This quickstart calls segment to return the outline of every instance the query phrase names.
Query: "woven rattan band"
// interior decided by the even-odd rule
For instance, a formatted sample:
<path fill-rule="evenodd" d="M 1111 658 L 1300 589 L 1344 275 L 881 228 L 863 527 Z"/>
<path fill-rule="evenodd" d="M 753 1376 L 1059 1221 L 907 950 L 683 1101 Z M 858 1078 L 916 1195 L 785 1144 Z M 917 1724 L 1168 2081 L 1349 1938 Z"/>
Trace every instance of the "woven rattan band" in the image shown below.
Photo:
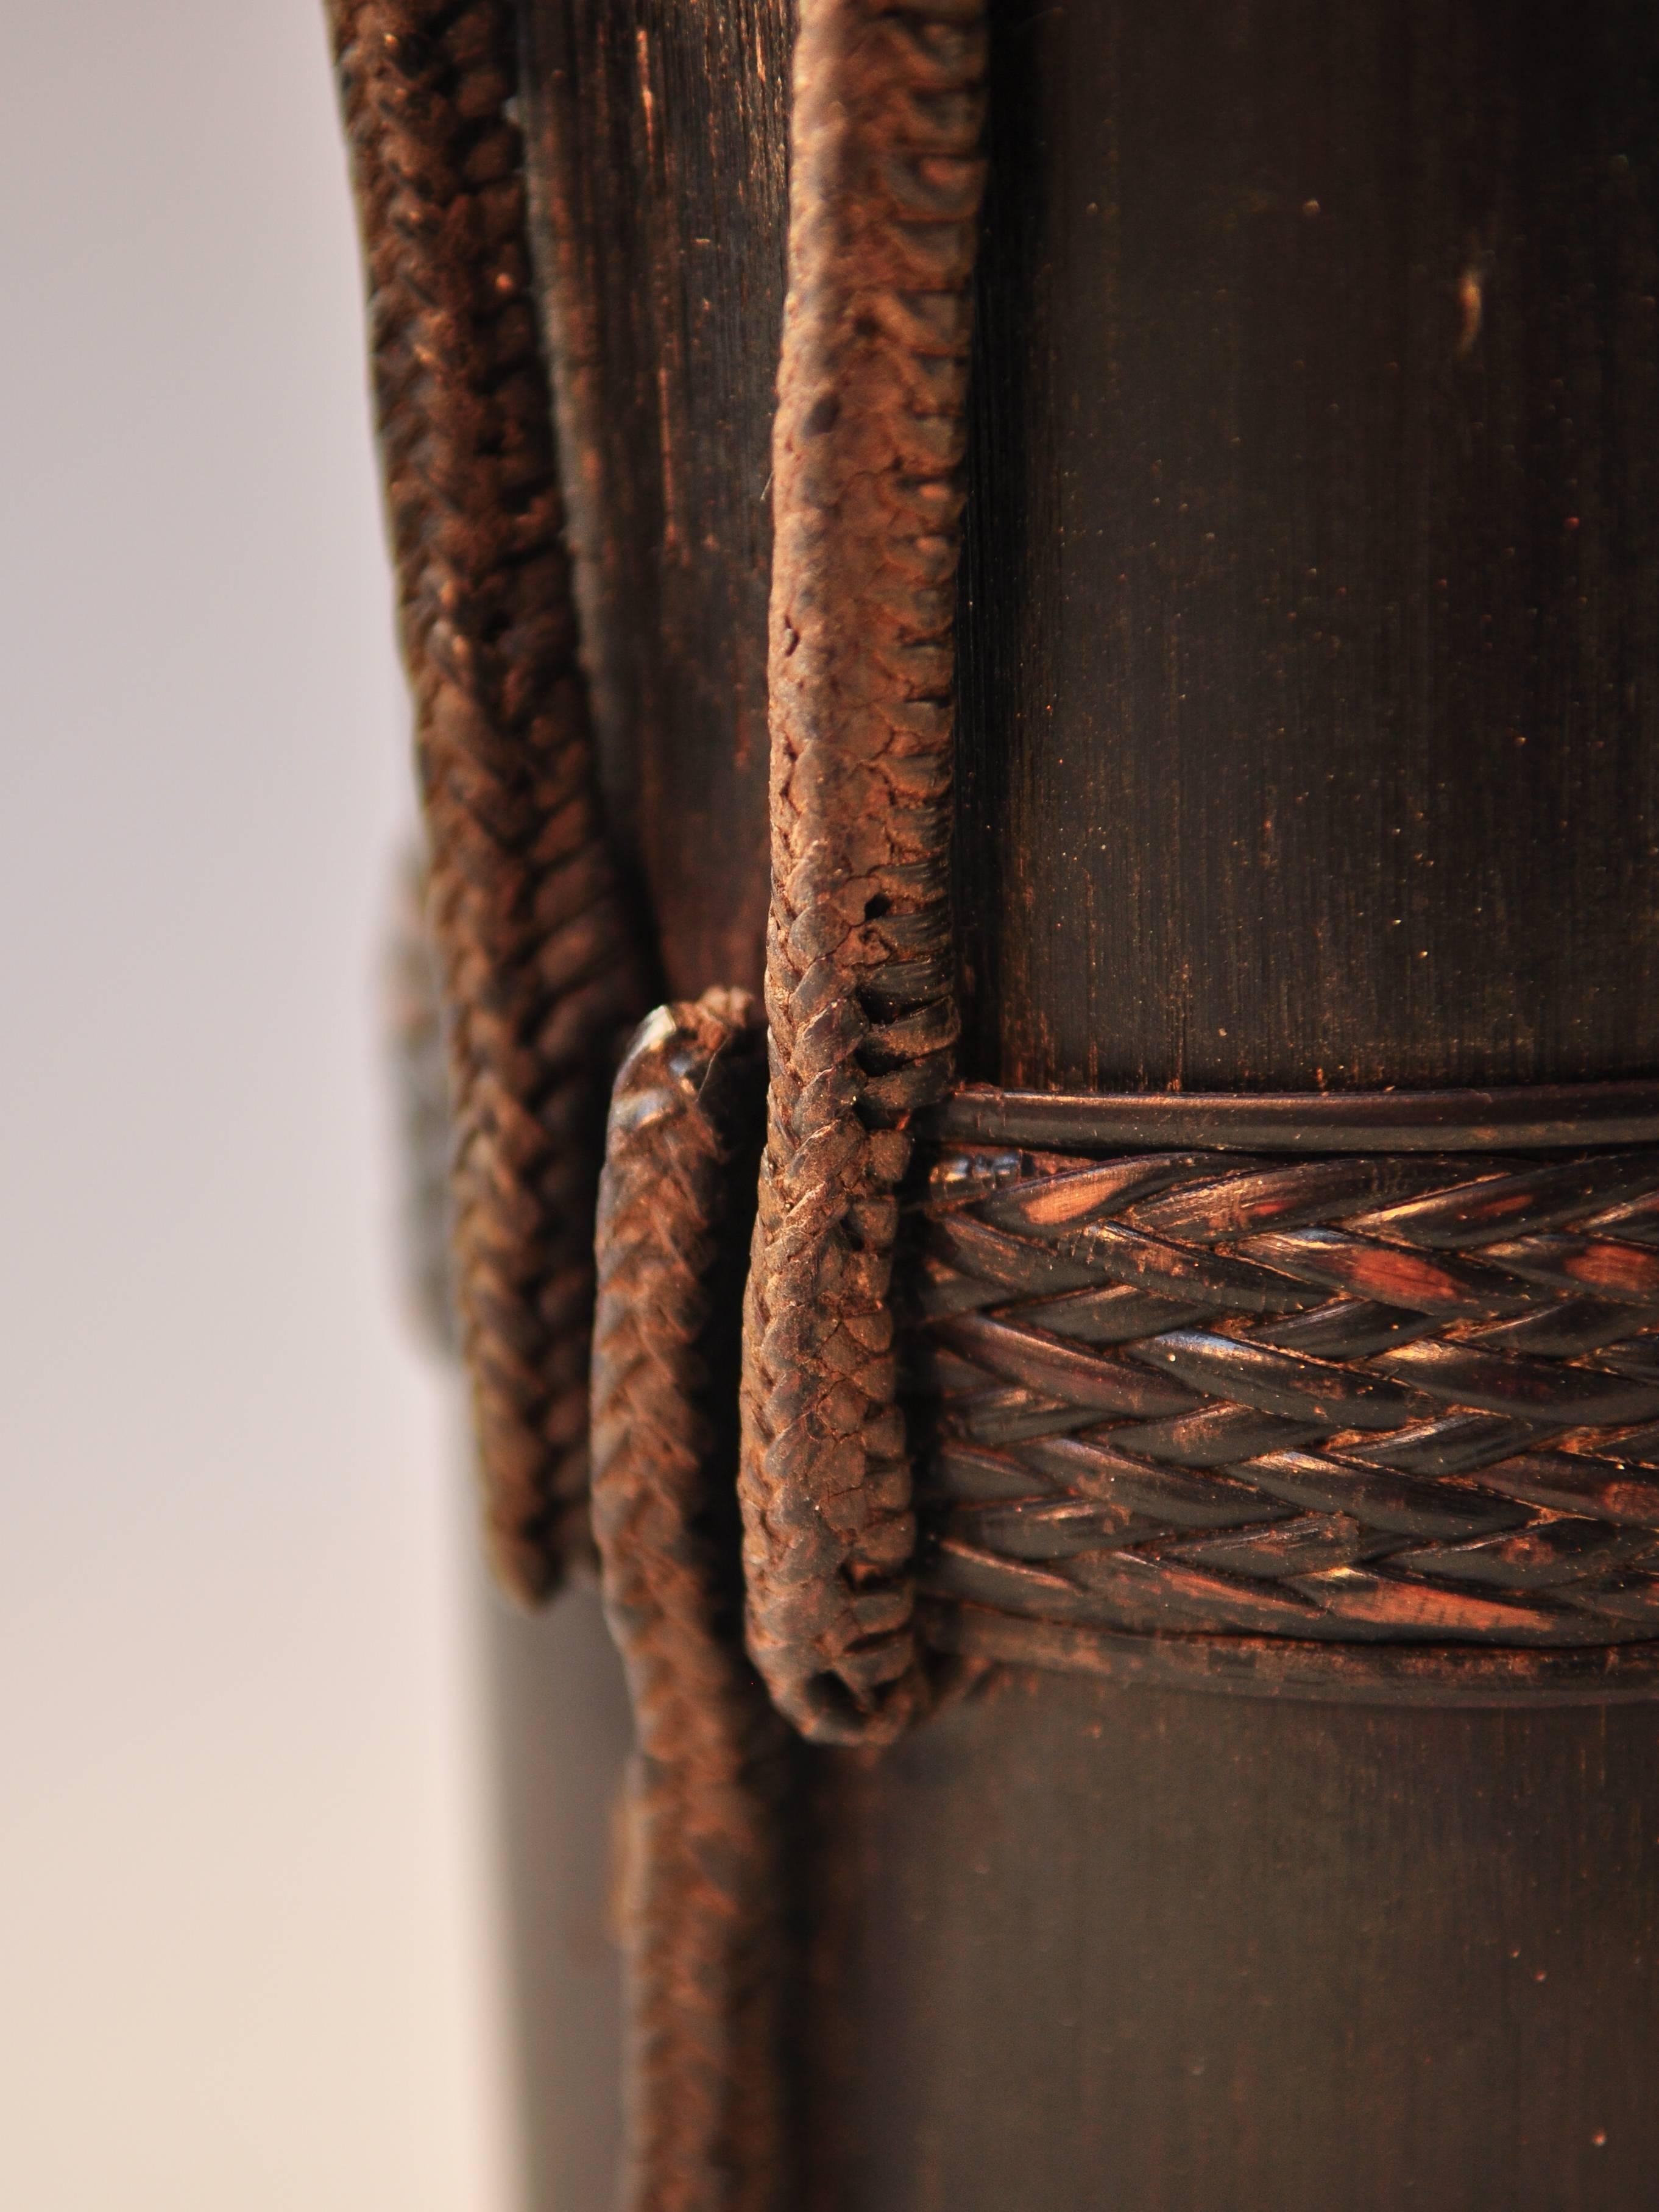
<path fill-rule="evenodd" d="M 921 1458 L 922 1627 L 936 1647 L 989 1657 L 1237 1688 L 1376 1697 L 1554 1698 L 1659 1693 L 1659 1085 L 1616 1085 L 1506 1092 L 1236 1097 L 1033 1096 L 965 1089 L 933 1118 L 912 1267 L 908 1366 Z"/>

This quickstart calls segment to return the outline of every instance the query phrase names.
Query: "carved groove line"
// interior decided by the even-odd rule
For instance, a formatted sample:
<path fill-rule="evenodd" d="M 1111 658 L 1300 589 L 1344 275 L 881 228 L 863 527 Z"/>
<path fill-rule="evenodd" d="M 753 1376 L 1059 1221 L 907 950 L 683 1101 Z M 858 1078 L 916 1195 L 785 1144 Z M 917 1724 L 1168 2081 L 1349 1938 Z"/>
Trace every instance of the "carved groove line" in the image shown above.
<path fill-rule="evenodd" d="M 765 986 L 771 1035 L 769 1129 L 746 1318 L 743 1484 L 750 1649 L 781 1710 L 809 1735 L 829 1741 L 882 1741 L 903 1728 L 926 1696 L 913 1626 L 915 1527 L 888 1301 L 899 1184 L 909 1162 L 911 1115 L 949 1091 L 957 1024 L 946 876 L 954 670 L 952 619 L 985 60 L 982 0 L 890 8 L 864 0 L 805 0 L 794 66 L 789 270 L 774 448 L 775 532 L 770 624 L 772 884 Z"/>
<path fill-rule="evenodd" d="M 610 1076 L 624 1034 L 648 1001 L 599 819 L 558 494 L 549 392 L 532 302 L 521 143 L 511 112 L 517 88 L 516 15 L 504 0 L 435 6 L 431 0 L 329 0 L 367 265 L 371 350 L 386 494 L 430 853 L 428 913 L 441 969 L 454 1126 L 453 1221 L 458 1305 L 472 1390 L 491 1550 L 503 1581 L 526 1599 L 550 1592 L 570 1560 L 587 1554 L 586 1421 L 593 1207 Z"/>
<path fill-rule="evenodd" d="M 1005 1148 L 967 1147 L 936 1158 L 921 1230 L 911 1379 L 932 1407 L 925 1587 L 929 1595 L 1041 1622 L 1117 1632 L 1566 1650 L 1659 1637 L 1659 1149 L 1605 1150 L 1568 1158 L 1359 1154 L 1293 1161 L 1200 1152 L 1132 1154 L 1088 1162 Z"/>

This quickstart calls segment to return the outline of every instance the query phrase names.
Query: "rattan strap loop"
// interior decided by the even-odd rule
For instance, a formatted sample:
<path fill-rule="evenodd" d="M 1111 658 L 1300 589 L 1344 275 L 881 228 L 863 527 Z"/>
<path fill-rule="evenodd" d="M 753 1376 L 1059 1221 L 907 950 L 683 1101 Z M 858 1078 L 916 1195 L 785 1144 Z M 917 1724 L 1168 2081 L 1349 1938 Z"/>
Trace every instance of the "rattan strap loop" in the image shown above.
<path fill-rule="evenodd" d="M 764 1069 L 758 1010 L 742 992 L 709 992 L 698 1003 L 661 1009 L 639 1032 L 617 1082 L 599 1211 L 599 1285 L 592 1382 L 593 1508 L 608 1618 L 626 1664 L 639 1741 L 629 1784 L 627 1904 L 629 2152 L 624 2203 L 639 2212 L 788 2212 L 799 2202 L 787 2060 L 793 1970 L 786 1826 L 796 1744 L 744 1654 L 736 1486 L 737 1301 L 759 1152 Z"/>
<path fill-rule="evenodd" d="M 767 953 L 767 1008 L 772 1035 L 769 1130 L 747 1316 L 743 1480 L 750 1649 L 781 1708 L 811 1736 L 837 1741 L 878 1740 L 898 1732 L 926 1694 L 911 1620 L 914 1531 L 907 1448 L 896 1398 L 890 1282 L 898 1186 L 909 1158 L 911 1115 L 949 1090 L 957 1024 L 946 876 L 954 665 L 952 617 L 985 58 L 981 0 L 938 0 L 898 10 L 866 0 L 804 0 L 794 72 L 788 286 L 774 448 L 775 529 L 770 627 L 773 882 Z"/>

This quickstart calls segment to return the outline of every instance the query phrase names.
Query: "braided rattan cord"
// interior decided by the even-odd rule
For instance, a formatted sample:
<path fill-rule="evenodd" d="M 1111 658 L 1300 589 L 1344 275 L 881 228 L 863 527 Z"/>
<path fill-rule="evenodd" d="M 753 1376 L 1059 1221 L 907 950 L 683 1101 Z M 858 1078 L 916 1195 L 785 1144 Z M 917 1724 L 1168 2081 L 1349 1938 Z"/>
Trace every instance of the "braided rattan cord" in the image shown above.
<path fill-rule="evenodd" d="M 511 115 L 517 69 L 515 14 L 500 0 L 441 7 L 424 0 L 329 0 L 364 240 L 374 389 L 431 861 L 428 910 L 444 978 L 455 1133 L 454 1227 L 460 1324 L 472 1385 L 490 1546 L 502 1580 L 525 1598 L 542 1597 L 587 1547 L 586 1425 L 593 1206 L 610 1074 L 626 1029 L 648 1002 L 599 823 L 558 495 L 548 384 L 531 298 L 520 139 Z"/>
<path fill-rule="evenodd" d="M 764 1065 L 758 1010 L 744 993 L 715 993 L 653 1014 L 636 1038 L 617 1083 L 600 1201 L 592 1413 L 593 1505 L 608 1615 L 627 1665 L 640 1742 L 631 1778 L 628 1894 L 629 2166 L 623 2201 L 636 2212 L 789 2212 L 799 2195 L 790 2185 L 785 2043 L 791 1982 L 784 1823 L 796 1744 L 744 1654 L 736 1488 L 737 1303 L 762 1126 Z"/>
<path fill-rule="evenodd" d="M 1659 1151 L 1644 1146 L 1548 1158 L 1359 1154 L 1288 1162 L 1200 1152 L 1133 1154 L 1087 1163 L 1008 1149 L 950 1152 L 937 1165 L 918 1285 L 926 1318 L 914 1346 L 918 1380 L 937 1397 L 937 1442 L 929 1468 L 930 1594 L 1036 1621 L 1129 1632 L 1562 1650 L 1659 1638 Z"/>
<path fill-rule="evenodd" d="M 770 645 L 773 890 L 766 971 L 772 1061 L 768 1140 L 746 1323 L 744 1486 L 750 1649 L 781 1708 L 811 1737 L 877 1741 L 902 1728 L 924 1694 L 912 1625 L 914 1524 L 905 1440 L 896 1397 L 889 1279 L 909 1115 L 949 1087 L 957 1024 L 946 878 L 954 662 L 952 619 L 985 50 L 981 0 L 894 9 L 861 0 L 805 0 L 795 60 L 788 286 L 774 449 L 775 526 Z"/>

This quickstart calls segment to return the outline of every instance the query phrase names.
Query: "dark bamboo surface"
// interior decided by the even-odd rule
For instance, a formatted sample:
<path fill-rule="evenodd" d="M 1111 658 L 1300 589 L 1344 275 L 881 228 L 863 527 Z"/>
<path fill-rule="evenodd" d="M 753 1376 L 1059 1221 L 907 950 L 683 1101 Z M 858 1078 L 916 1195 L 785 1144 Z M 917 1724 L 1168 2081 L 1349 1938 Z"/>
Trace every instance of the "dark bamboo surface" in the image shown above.
<path fill-rule="evenodd" d="M 1640 2211 L 1653 2201 L 1658 1790 L 1652 1720 L 1634 1709 L 1502 1716 L 1271 1705 L 1014 1676 L 980 1707 L 948 1715 L 874 1767 L 838 1773 L 822 1828 L 829 1910 L 821 1928 L 817 2016 L 828 2032 L 818 2203 L 852 2212 L 1405 2212 Z"/>
<path fill-rule="evenodd" d="M 511 2086 L 526 2212 L 606 2212 L 615 2200 L 623 2139 L 622 2016 L 617 1835 L 632 1731 L 627 1691 L 595 1589 L 580 1584 L 536 1615 L 513 1609 L 493 1589 L 479 1593 L 488 1615 L 488 1680 L 504 1910 L 501 1931 L 514 2069 Z"/>
<path fill-rule="evenodd" d="M 967 576 L 958 881 L 974 1078 L 1033 1088 L 1497 1085 L 1659 1073 L 1659 14 L 1633 0 L 1583 7 L 1381 0 L 1014 0 L 998 12 Z M 1641 1707 L 1516 1714 L 1237 1702 L 1170 1690 L 1016 1674 L 885 1754 L 818 1759 L 813 2164 L 818 2212 L 1328 2212 L 1328 2207 L 1554 2212 L 1645 2205 L 1659 2147 L 1659 1714 Z M 780 12 L 532 0 L 544 252 L 601 458 L 579 514 L 607 776 L 654 902 L 674 990 L 757 981 L 763 898 L 765 432 L 782 270 L 781 131 L 787 28 Z M 567 1690 L 516 1668 L 510 1726 L 562 1770 L 515 1817 L 536 2131 L 565 2144 L 611 2121 L 559 2051 L 608 2050 L 605 2008 L 559 1961 L 550 1862 L 611 1786 L 620 1710 L 574 1730 Z M 575 167 L 559 170 L 546 122 L 563 101 Z"/>
<path fill-rule="evenodd" d="M 1014 1085 L 1221 1089 L 1547 1081 L 1652 1073 L 1659 1063 L 1659 15 L 1643 0 L 1008 0 L 1000 12 L 982 278 L 964 647 L 959 876 L 982 1073 Z"/>
<path fill-rule="evenodd" d="M 771 432 L 784 282 L 788 67 L 793 13 L 785 1 L 524 0 L 529 141 L 544 295 L 565 448 L 567 490 L 601 767 L 611 823 L 655 914 L 669 997 L 694 998 L 715 981 L 760 990 L 767 902 L 766 623 L 770 570 Z"/>

